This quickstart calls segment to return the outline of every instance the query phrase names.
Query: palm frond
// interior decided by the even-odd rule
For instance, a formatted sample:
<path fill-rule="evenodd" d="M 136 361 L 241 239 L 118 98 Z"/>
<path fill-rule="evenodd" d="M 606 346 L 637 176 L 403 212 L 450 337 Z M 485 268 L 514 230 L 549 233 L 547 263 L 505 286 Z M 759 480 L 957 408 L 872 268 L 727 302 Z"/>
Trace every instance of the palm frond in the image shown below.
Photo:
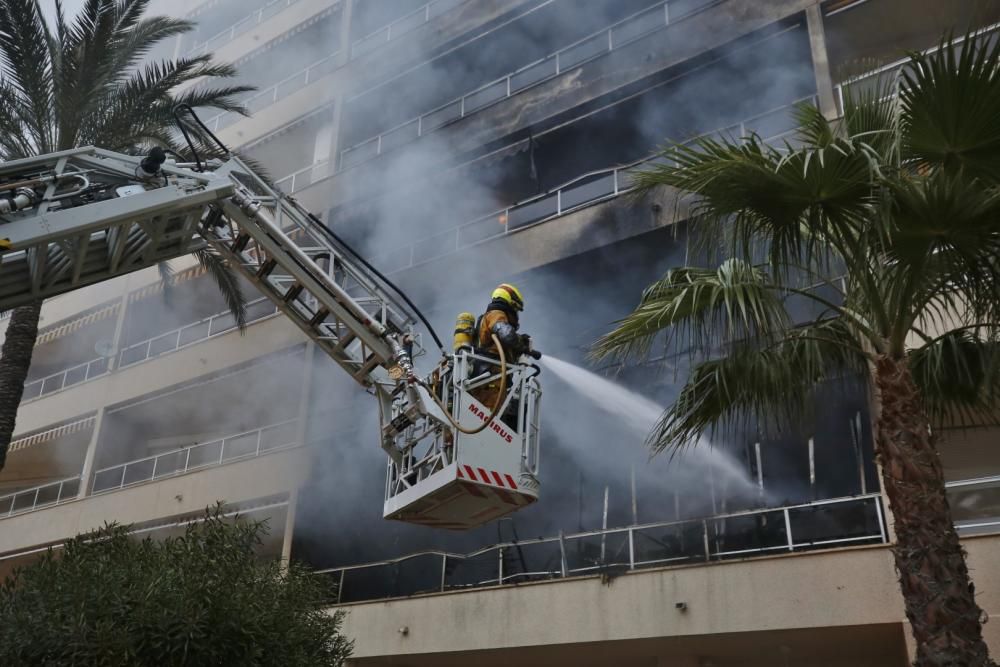
<path fill-rule="evenodd" d="M 211 65 L 209 55 L 169 62 L 154 62 L 135 72 L 111 91 L 103 105 L 107 111 L 100 116 L 92 116 L 91 123 L 81 129 L 81 137 L 85 142 L 112 148 L 136 145 L 156 131 L 174 124 L 173 110 L 178 100 L 171 95 L 171 90 L 182 83 L 205 76 L 224 76 L 232 72 L 232 67 Z M 253 89 L 244 85 L 195 90 L 184 94 L 180 99 L 189 99 L 205 107 L 213 107 L 245 113 L 245 109 L 231 98 Z"/>
<path fill-rule="evenodd" d="M 859 344 L 852 329 L 841 318 L 833 318 L 789 331 L 784 339 L 766 349 L 739 345 L 720 358 L 700 363 L 694 367 L 674 402 L 667 410 L 650 435 L 647 443 L 655 453 L 668 449 L 675 451 L 697 441 L 699 437 L 715 430 L 745 427 L 751 423 L 777 429 L 802 419 L 806 414 L 812 391 L 823 383 L 857 376 L 865 370 L 868 357 Z"/>
<path fill-rule="evenodd" d="M 245 333 L 247 324 L 246 315 L 246 299 L 236 273 L 227 263 L 223 257 L 210 248 L 203 248 L 195 253 L 199 262 L 211 276 L 216 283 L 241 333 Z"/>
<path fill-rule="evenodd" d="M 824 148 L 830 146 L 836 137 L 836 132 L 830 122 L 813 103 L 801 103 L 796 105 L 793 114 L 798 129 L 797 134 L 799 141 L 811 148 Z"/>
<path fill-rule="evenodd" d="M 698 226 L 728 231 L 730 255 L 754 261 L 762 250 L 777 272 L 790 265 L 805 265 L 848 253 L 849 245 L 858 235 L 858 229 L 870 215 L 873 204 L 872 185 L 878 173 L 878 158 L 864 144 L 838 139 L 823 147 L 798 149 L 786 154 L 767 145 L 754 135 L 742 140 L 700 139 L 690 145 L 677 146 L 665 151 L 663 163 L 638 171 L 634 178 L 638 192 L 665 185 L 696 196 L 691 210 Z"/>
<path fill-rule="evenodd" d="M 901 101 L 904 111 L 903 133 L 907 156 L 929 166 L 953 171 L 961 169 L 969 176 L 982 178 L 991 183 L 1000 183 L 1000 43 L 996 43 L 989 34 L 978 35 L 968 34 L 961 45 L 951 38 L 944 39 L 937 50 L 928 54 L 914 53 L 902 74 L 905 84 L 901 93 Z"/>
<path fill-rule="evenodd" d="M 997 336 L 1000 328 L 994 325 L 953 330 L 910 352 L 907 359 L 909 368 L 933 423 L 937 425 L 968 426 L 995 422 L 1000 416 L 1000 343 Z"/>
<path fill-rule="evenodd" d="M 0 62 L 4 78 L 13 89 L 17 91 L 29 113 L 25 115 L 26 131 L 32 138 L 36 150 L 42 152 L 53 151 L 55 143 L 51 111 L 53 107 L 53 85 L 47 31 L 38 4 L 32 0 L 9 0 L 0 4 Z"/>
<path fill-rule="evenodd" d="M 865 146 L 871 154 L 876 155 L 882 165 L 895 168 L 900 162 L 900 133 L 899 74 L 895 70 L 872 75 L 867 75 L 860 80 L 850 81 L 841 87 L 844 110 L 841 124 L 845 134 L 854 144 Z"/>
<path fill-rule="evenodd" d="M 741 260 L 733 259 L 724 262 L 717 270 L 685 267 L 670 270 L 664 278 L 647 288 L 638 307 L 630 314 L 618 322 L 614 330 L 597 341 L 593 349 L 594 358 L 622 359 L 646 357 L 655 339 L 662 333 L 665 347 L 678 340 L 695 348 L 704 349 L 739 340 L 750 339 L 767 339 L 780 334 L 790 323 L 779 293 L 770 283 L 764 271 Z"/>

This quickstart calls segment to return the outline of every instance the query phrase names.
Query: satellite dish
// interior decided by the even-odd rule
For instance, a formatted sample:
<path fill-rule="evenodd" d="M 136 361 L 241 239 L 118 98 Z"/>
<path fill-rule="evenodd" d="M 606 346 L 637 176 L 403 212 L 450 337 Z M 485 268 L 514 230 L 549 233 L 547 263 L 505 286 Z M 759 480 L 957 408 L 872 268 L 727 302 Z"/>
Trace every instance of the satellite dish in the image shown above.
<path fill-rule="evenodd" d="M 96 353 L 103 358 L 110 358 L 115 356 L 115 347 L 112 340 L 104 339 L 97 342 L 94 347 Z"/>

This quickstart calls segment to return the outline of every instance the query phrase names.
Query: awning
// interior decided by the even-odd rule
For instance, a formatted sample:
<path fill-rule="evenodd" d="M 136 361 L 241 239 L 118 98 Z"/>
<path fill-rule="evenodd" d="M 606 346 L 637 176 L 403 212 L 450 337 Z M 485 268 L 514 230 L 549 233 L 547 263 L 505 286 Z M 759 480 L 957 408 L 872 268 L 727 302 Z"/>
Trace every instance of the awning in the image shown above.
<path fill-rule="evenodd" d="M 47 442 L 81 431 L 92 428 L 97 417 L 91 416 L 27 436 L 12 441 L 7 452 L 12 452 L 24 449 L 31 446 Z"/>
<path fill-rule="evenodd" d="M 35 343 L 36 347 L 51 341 L 62 337 L 95 322 L 102 320 L 117 314 L 120 307 L 120 301 L 78 317 L 76 319 L 45 329 L 39 333 Z"/>

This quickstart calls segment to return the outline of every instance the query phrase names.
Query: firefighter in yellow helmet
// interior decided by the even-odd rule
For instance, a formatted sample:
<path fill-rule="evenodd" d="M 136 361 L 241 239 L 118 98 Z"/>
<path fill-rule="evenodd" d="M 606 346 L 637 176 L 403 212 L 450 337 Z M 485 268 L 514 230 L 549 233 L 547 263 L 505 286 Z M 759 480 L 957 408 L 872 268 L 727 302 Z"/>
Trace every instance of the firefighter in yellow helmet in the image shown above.
<path fill-rule="evenodd" d="M 474 342 L 478 353 L 485 356 L 498 357 L 492 337 L 494 334 L 502 345 L 507 363 L 515 363 L 522 355 L 527 354 L 539 358 L 539 354 L 531 349 L 530 337 L 519 333 L 519 315 L 524 307 L 524 299 L 519 289 L 511 284 L 503 283 L 493 291 L 491 300 L 484 314 L 476 321 Z M 492 407 L 497 398 L 499 390 L 499 380 L 472 390 L 472 395 L 488 409 Z"/>

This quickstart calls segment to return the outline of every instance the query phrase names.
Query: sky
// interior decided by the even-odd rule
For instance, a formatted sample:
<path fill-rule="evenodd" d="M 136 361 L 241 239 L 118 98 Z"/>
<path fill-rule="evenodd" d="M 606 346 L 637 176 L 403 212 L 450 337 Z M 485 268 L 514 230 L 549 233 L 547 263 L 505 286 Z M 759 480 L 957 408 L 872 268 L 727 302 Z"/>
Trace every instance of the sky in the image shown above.
<path fill-rule="evenodd" d="M 62 0 L 62 4 L 64 13 L 67 17 L 71 17 L 75 15 L 83 5 L 85 0 Z M 54 17 L 55 9 L 55 0 L 40 0 L 41 6 L 47 17 Z"/>

